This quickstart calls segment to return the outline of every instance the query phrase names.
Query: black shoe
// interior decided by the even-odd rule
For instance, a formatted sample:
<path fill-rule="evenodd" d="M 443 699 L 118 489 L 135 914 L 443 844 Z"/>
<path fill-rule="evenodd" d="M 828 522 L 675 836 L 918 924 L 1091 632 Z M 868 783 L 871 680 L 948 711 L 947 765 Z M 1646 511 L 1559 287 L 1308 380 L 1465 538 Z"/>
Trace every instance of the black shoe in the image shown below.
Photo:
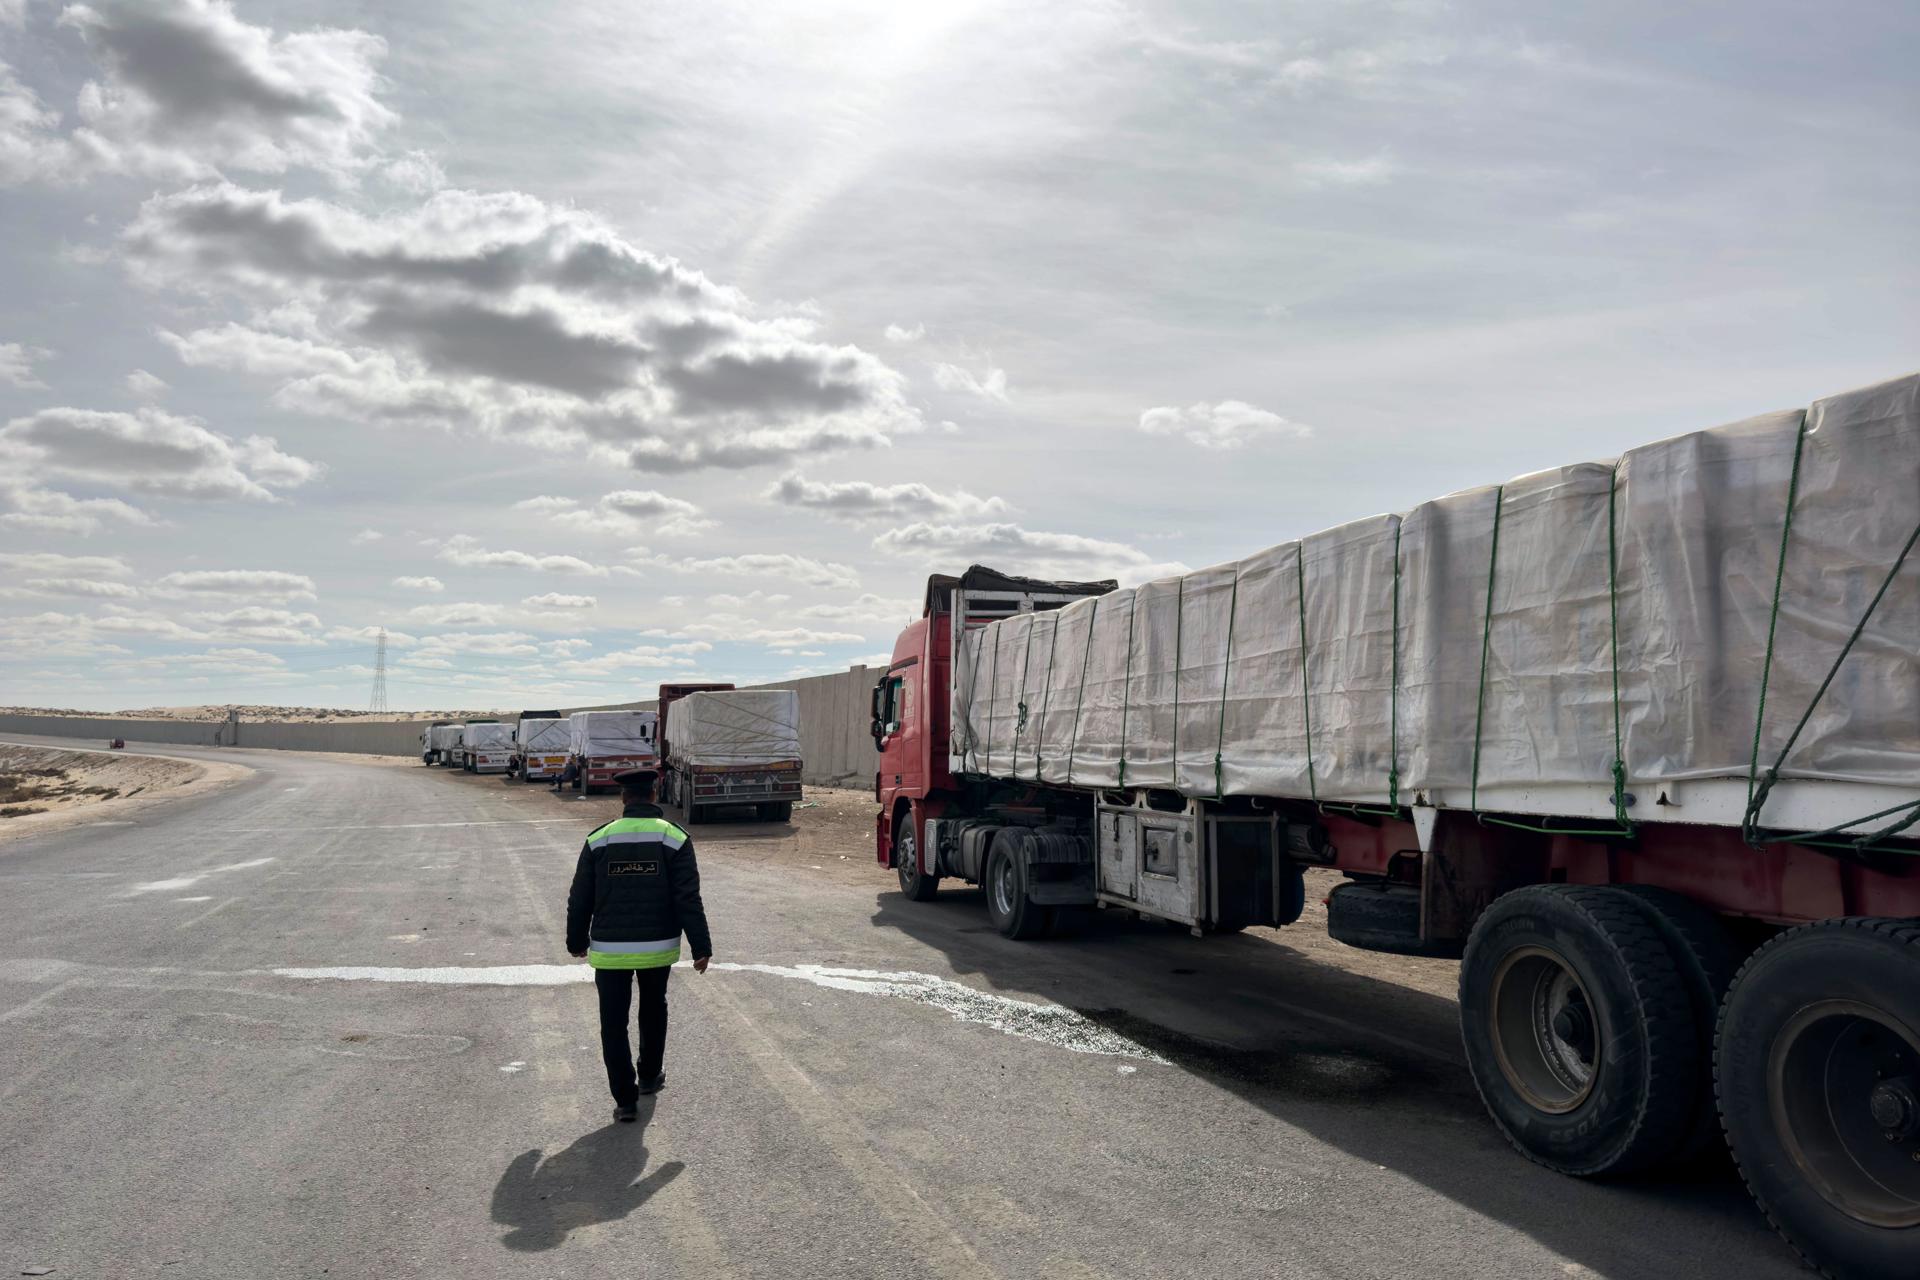
<path fill-rule="evenodd" d="M 637 1104 L 619 1104 L 614 1108 L 613 1117 L 616 1122 L 627 1123 L 634 1123 L 637 1119 Z"/>
<path fill-rule="evenodd" d="M 639 1091 L 643 1096 L 655 1094 L 665 1087 L 666 1076 L 663 1070 L 650 1079 L 641 1081 L 639 1085 Z"/>

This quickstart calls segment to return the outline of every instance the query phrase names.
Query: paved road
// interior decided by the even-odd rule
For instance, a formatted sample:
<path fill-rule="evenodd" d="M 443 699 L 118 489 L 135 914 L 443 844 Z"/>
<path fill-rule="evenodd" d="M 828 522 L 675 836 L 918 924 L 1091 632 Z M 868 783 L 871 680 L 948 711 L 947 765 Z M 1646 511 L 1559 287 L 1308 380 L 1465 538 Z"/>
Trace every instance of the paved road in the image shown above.
<path fill-rule="evenodd" d="M 478 778 L 290 753 L 224 751 L 258 772 L 223 793 L 145 811 L 136 825 L 83 827 L 0 847 L 0 1272 L 46 1264 L 61 1278 L 138 1276 L 1151 1277 L 1179 1274 L 1305 1277 L 1783 1277 L 1801 1275 L 1724 1172 L 1685 1185 L 1588 1186 L 1537 1169 L 1506 1150 L 1472 1096 L 1446 1001 L 1349 974 L 1255 937 L 1195 940 L 1152 926 L 1105 920 L 1073 942 L 1015 945 L 987 930 L 976 893 L 905 904 L 878 870 L 869 885 L 797 873 L 766 856 L 769 828 L 702 829 L 702 865 L 720 958 L 744 968 L 673 976 L 669 1087 L 634 1126 L 613 1127 L 596 1052 L 591 985 L 561 951 L 563 899 L 586 808 Z"/>

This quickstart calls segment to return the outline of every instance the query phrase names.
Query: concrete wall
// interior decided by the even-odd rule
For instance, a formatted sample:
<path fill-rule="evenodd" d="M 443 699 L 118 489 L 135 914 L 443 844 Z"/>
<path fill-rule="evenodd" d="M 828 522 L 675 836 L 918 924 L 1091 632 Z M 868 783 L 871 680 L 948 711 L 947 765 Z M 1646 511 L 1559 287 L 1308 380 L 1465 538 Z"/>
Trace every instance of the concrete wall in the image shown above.
<path fill-rule="evenodd" d="M 155 719 L 39 716 L 0 714 L 0 732 L 83 739 L 82 745 L 98 745 L 116 737 L 134 742 L 411 756 L 421 751 L 420 734 L 432 721 L 424 719 L 314 723 L 240 722 L 192 722 Z M 805 782 L 814 785 L 870 785 L 876 757 L 868 730 L 869 692 L 878 674 L 863 666 L 845 672 L 775 683 L 761 687 L 794 689 L 798 694 Z M 655 709 L 649 699 L 610 709 Z"/>

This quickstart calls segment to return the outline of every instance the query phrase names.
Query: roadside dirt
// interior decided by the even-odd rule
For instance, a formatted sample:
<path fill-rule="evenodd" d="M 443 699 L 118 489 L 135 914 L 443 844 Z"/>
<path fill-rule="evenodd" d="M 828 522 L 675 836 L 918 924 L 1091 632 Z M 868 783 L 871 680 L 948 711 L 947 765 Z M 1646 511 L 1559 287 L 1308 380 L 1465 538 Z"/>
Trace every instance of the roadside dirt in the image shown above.
<path fill-rule="evenodd" d="M 119 751 L 58 749 L 0 743 L 0 843 L 85 822 L 124 819 L 146 805 L 211 791 L 253 772 L 237 764 L 191 761 Z"/>
<path fill-rule="evenodd" d="M 814 877 L 869 893 L 894 886 L 894 873 L 874 862 L 874 801 L 869 790 L 809 787 L 790 824 L 761 823 L 744 810 L 740 816 L 689 827 L 703 858 L 723 857 L 736 862 L 781 868 L 796 875 Z M 1335 871 L 1317 868 L 1306 872 L 1307 902 L 1301 921 L 1284 929 L 1248 929 L 1248 937 L 1263 937 L 1333 968 L 1450 1000 L 1457 998 L 1458 962 L 1388 955 L 1354 949 L 1332 939 L 1326 932 L 1325 896 L 1345 878 Z M 528 784 L 440 769 L 449 781 L 471 786 L 505 787 L 531 808 L 580 817 L 583 831 L 619 815 L 617 796 L 580 797 L 571 791 L 556 795 L 543 784 Z M 417 762 L 367 757 L 385 763 L 422 768 Z M 954 893 L 978 893 L 972 887 L 947 881 Z"/>

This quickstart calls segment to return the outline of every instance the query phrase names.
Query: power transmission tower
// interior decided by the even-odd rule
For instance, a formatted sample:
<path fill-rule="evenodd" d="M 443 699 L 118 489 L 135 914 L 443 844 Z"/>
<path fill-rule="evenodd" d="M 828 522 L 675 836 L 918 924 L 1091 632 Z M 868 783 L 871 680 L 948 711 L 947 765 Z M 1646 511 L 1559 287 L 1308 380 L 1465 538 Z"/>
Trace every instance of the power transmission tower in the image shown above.
<path fill-rule="evenodd" d="M 387 661 L 387 635 L 383 627 L 378 630 L 373 682 L 371 695 L 368 708 L 369 714 L 383 714 L 389 712 L 386 683 Z"/>

